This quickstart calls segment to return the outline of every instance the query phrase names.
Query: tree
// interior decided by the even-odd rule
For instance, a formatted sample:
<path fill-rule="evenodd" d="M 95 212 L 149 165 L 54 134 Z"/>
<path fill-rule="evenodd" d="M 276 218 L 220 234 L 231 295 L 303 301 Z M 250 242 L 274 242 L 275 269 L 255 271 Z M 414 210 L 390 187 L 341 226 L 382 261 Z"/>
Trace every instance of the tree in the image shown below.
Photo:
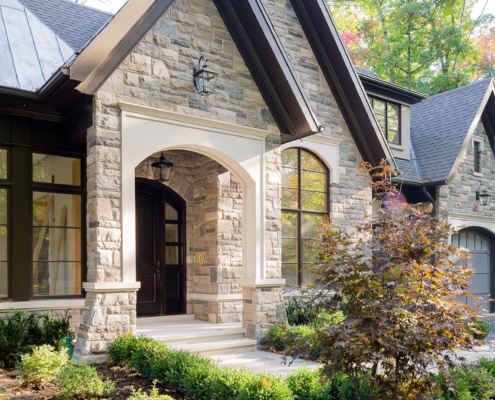
<path fill-rule="evenodd" d="M 471 20 L 471 12 L 475 4 L 475 0 L 334 0 L 332 10 L 339 28 L 343 33 L 344 41 L 351 44 L 350 52 L 354 62 L 359 66 L 370 68 L 383 78 L 393 83 L 412 89 L 431 94 L 451 89 L 468 83 L 474 74 L 477 54 L 474 44 L 474 31 L 490 21 L 490 16 L 483 15 L 475 20 Z M 347 39 L 350 37 L 359 38 L 360 43 Z"/>
<path fill-rule="evenodd" d="M 330 312 L 341 310 L 345 318 L 342 322 L 326 326 L 316 326 L 317 338 L 312 348 L 319 350 L 326 375 L 331 378 L 342 372 L 346 373 L 354 384 L 356 395 L 359 400 L 359 383 L 364 381 L 371 391 L 373 399 L 426 399 L 435 389 L 436 383 L 431 374 L 433 367 L 446 374 L 456 359 L 455 350 L 469 348 L 475 342 L 467 327 L 475 322 L 476 312 L 468 306 L 455 301 L 456 297 L 468 295 L 468 279 L 473 273 L 467 267 L 467 255 L 447 243 L 453 229 L 441 218 L 435 220 L 431 215 L 432 204 L 410 205 L 394 201 L 399 196 L 386 177 L 391 173 L 390 167 L 383 163 L 379 168 L 369 168 L 373 178 L 372 186 L 383 204 L 376 222 L 358 225 L 353 233 L 333 229 L 330 224 L 324 224 L 320 230 L 321 238 L 313 248 L 317 258 L 311 269 L 317 277 L 316 284 L 308 290 L 316 304 Z M 302 349 L 297 344 L 289 354 L 296 357 Z"/>
<path fill-rule="evenodd" d="M 495 27 L 478 36 L 476 44 L 480 54 L 480 59 L 477 67 L 478 71 L 478 75 L 481 77 L 495 77 Z"/>

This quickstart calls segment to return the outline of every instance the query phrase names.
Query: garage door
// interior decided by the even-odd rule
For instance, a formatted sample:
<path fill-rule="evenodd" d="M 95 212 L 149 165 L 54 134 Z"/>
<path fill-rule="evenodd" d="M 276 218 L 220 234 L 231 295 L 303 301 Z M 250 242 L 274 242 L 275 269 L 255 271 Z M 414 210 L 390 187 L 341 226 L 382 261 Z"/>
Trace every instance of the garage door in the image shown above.
<path fill-rule="evenodd" d="M 485 236 L 475 231 L 468 230 L 464 230 L 452 236 L 452 245 L 469 251 L 470 257 L 468 260 L 468 265 L 475 273 L 470 282 L 469 289 L 474 296 L 482 298 L 482 304 L 477 307 L 480 311 L 488 312 L 490 309 L 490 304 L 489 300 L 491 291 L 490 286 L 490 240 Z M 474 303 L 472 297 L 465 297 L 460 300 L 474 307 Z"/>

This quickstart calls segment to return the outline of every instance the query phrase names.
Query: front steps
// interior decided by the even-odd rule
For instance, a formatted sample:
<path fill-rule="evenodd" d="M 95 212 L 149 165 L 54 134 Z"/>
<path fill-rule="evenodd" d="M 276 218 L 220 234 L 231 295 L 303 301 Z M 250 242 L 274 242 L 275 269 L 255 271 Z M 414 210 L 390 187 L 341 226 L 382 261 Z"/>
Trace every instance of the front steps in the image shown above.
<path fill-rule="evenodd" d="M 175 316 L 144 317 L 137 319 L 137 334 L 148 336 L 160 341 L 173 348 L 187 350 L 197 354 L 209 355 L 225 353 L 251 351 L 256 350 L 256 340 L 246 338 L 245 328 L 243 329 L 241 323 L 233 323 L 215 324 L 203 321 L 195 320 L 193 315 L 179 315 Z"/>

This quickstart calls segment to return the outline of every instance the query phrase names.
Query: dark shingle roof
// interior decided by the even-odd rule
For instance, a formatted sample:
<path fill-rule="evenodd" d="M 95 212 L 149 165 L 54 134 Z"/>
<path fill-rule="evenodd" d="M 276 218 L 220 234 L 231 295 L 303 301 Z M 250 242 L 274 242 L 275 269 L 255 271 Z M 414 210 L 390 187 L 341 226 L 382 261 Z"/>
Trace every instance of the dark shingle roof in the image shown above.
<path fill-rule="evenodd" d="M 360 67 L 354 66 L 355 69 L 357 73 L 362 75 L 367 76 L 372 78 L 381 80 L 381 78 L 374 72 Z"/>
<path fill-rule="evenodd" d="M 18 0 L 28 9 L 42 22 L 47 26 L 58 36 L 66 42 L 75 52 L 79 52 L 101 29 L 111 18 L 113 14 L 105 12 L 72 2 L 68 0 Z"/>
<path fill-rule="evenodd" d="M 411 143 L 416 156 L 422 180 L 426 182 L 435 182 L 447 180 L 458 156 L 462 146 L 490 85 L 493 83 L 491 78 L 430 97 L 417 104 L 411 106 Z"/>
<path fill-rule="evenodd" d="M 396 181 L 402 181 L 412 183 L 422 183 L 420 175 L 419 177 L 419 172 L 417 164 L 412 153 L 410 158 L 412 159 L 408 160 L 396 158 L 396 160 L 398 167 L 402 173 L 395 178 Z"/>

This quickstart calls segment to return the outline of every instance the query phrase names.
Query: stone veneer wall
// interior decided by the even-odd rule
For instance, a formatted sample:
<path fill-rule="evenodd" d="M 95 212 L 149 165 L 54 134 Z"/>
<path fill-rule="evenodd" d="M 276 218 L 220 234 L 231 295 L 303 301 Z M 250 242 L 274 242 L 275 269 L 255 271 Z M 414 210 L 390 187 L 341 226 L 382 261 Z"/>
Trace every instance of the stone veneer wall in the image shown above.
<path fill-rule="evenodd" d="M 492 196 L 495 192 L 495 158 L 484 127 L 480 120 L 472 137 L 484 140 L 484 150 L 481 151 L 480 160 L 482 177 L 474 174 L 474 149 L 472 145 L 472 141 L 468 144 L 465 155 L 456 172 L 452 181 L 447 185 L 437 187 L 437 210 L 491 218 L 495 218 L 495 203 L 492 201 L 490 205 L 484 206 L 480 206 L 476 200 L 475 193 L 481 183 L 481 190 L 487 190 Z"/>
<path fill-rule="evenodd" d="M 335 99 L 322 73 L 319 65 L 289 0 L 261 0 L 272 22 L 295 72 L 314 111 L 321 123 L 325 128 L 323 135 L 343 140 L 340 144 L 339 177 L 339 183 L 330 182 L 330 197 L 331 219 L 334 226 L 345 228 L 354 226 L 363 221 L 363 217 L 371 217 L 371 203 L 372 197 L 368 178 L 364 173 L 357 174 L 356 168 L 359 163 L 363 161 Z"/>

